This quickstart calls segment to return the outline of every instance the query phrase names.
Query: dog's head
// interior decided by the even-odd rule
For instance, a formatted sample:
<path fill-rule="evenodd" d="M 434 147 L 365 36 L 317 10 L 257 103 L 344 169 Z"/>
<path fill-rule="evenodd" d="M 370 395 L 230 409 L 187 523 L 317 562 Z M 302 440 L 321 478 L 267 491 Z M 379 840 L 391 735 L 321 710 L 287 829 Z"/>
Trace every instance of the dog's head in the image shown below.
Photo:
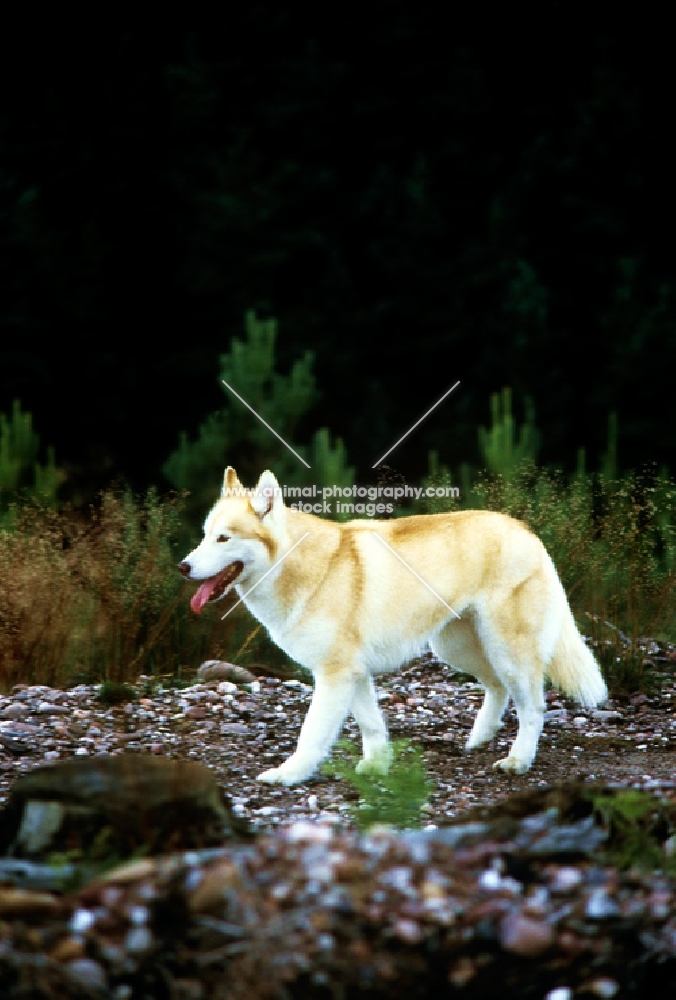
<path fill-rule="evenodd" d="M 192 611 L 199 614 L 206 603 L 222 599 L 233 586 L 253 582 L 273 565 L 284 537 L 285 508 L 281 489 L 274 475 L 268 471 L 263 472 L 254 490 L 245 490 L 233 468 L 229 466 L 226 470 L 220 497 L 206 518 L 203 541 L 177 566 L 186 579 L 203 581 L 191 600 Z"/>

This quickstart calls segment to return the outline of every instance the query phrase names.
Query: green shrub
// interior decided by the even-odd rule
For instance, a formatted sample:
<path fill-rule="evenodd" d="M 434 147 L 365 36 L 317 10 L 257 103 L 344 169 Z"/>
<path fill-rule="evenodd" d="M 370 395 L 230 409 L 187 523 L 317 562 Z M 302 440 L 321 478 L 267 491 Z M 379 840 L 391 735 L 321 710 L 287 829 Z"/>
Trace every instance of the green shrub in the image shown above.
<path fill-rule="evenodd" d="M 301 422 L 318 398 L 313 371 L 314 356 L 309 351 L 293 364 L 289 375 L 277 373 L 275 353 L 277 326 L 275 319 L 259 320 L 251 310 L 245 317 L 245 341 L 233 337 L 229 352 L 220 356 L 219 383 L 226 397 L 224 408 L 208 416 L 199 429 L 196 440 L 190 441 L 186 432 L 181 433 L 178 447 L 168 458 L 163 468 L 164 475 L 177 489 L 190 491 L 189 511 L 192 519 L 202 519 L 217 497 L 225 466 L 234 465 L 244 486 L 253 486 L 264 469 L 271 468 L 282 485 L 301 486 L 314 483 L 346 485 L 354 481 L 354 469 L 348 466 L 344 446 L 339 438 L 333 446 L 327 428 L 317 430 L 309 447 L 297 443 L 297 435 Z"/>
<path fill-rule="evenodd" d="M 39 435 L 33 430 L 31 414 L 22 412 L 20 402 L 14 399 L 11 416 L 0 413 L 0 523 L 11 526 L 10 504 L 20 494 L 34 497 L 44 504 L 55 506 L 61 475 L 55 464 L 54 449 L 47 448 L 46 464 L 39 463 L 40 447 Z"/>
<path fill-rule="evenodd" d="M 525 397 L 525 423 L 517 430 L 516 423 L 512 414 L 511 389 L 505 386 L 500 394 L 493 394 L 490 401 L 491 415 L 491 425 L 489 429 L 479 426 L 478 433 L 479 446 L 484 466 L 489 472 L 505 476 L 515 473 L 524 462 L 535 463 L 540 444 L 540 434 L 535 425 L 535 414 L 533 402 L 529 397 Z"/>
<path fill-rule="evenodd" d="M 97 694 L 98 700 L 103 704 L 108 706 L 120 704 L 136 700 L 138 696 L 136 689 L 126 682 L 104 681 L 99 687 Z"/>
<path fill-rule="evenodd" d="M 321 767 L 325 774 L 338 775 L 349 783 L 359 793 L 359 800 L 352 810 L 352 817 L 359 830 L 366 830 L 377 824 L 387 824 L 400 829 L 418 828 L 422 825 L 421 810 L 428 800 L 433 788 L 424 766 L 420 752 L 406 739 L 392 742 L 393 757 L 388 773 L 384 775 L 360 773 L 356 770 L 360 757 L 358 749 L 347 740 L 341 740 L 335 745 L 341 756 L 335 755 Z"/>
<path fill-rule="evenodd" d="M 585 796 L 591 804 L 597 819 L 608 831 L 608 845 L 605 853 L 610 863 L 624 870 L 631 868 L 647 871 L 664 870 L 674 873 L 674 859 L 665 853 L 665 844 L 674 831 L 676 812 L 672 803 L 637 789 L 627 789 L 608 791 L 590 789 Z"/>

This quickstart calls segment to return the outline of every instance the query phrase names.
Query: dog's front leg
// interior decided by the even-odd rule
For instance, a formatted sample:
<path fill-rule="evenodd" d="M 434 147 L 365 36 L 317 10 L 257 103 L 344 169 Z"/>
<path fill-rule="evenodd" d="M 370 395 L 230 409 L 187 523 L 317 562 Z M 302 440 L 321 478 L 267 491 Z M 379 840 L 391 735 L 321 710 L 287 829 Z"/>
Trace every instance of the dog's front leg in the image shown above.
<path fill-rule="evenodd" d="M 352 706 L 352 713 L 360 729 L 362 737 L 363 756 L 356 769 L 359 773 L 386 774 L 392 761 L 392 751 L 388 739 L 387 728 L 378 704 L 374 683 L 369 673 L 357 678 Z"/>
<path fill-rule="evenodd" d="M 353 674 L 346 675 L 343 669 L 342 675 L 337 672 L 317 674 L 311 704 L 301 729 L 296 750 L 281 766 L 264 771 L 258 777 L 258 781 L 290 785 L 301 782 L 310 777 L 321 761 L 328 756 L 350 709 L 355 694 L 355 678 Z"/>

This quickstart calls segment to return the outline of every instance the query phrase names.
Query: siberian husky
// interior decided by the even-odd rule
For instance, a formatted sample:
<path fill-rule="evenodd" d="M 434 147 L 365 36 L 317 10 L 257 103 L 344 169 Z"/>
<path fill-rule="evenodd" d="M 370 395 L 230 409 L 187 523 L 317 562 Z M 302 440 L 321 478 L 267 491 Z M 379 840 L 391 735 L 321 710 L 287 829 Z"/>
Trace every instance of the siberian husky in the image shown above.
<path fill-rule="evenodd" d="M 427 642 L 439 659 L 476 677 L 485 688 L 485 698 L 466 743 L 467 750 L 486 744 L 496 734 L 510 696 L 517 712 L 518 732 L 507 756 L 494 765 L 508 772 L 524 773 L 534 760 L 543 723 L 545 679 L 586 706 L 595 706 L 608 696 L 597 661 L 580 636 L 555 567 L 540 540 L 522 522 L 496 512 L 472 510 L 380 520 L 357 520 L 339 524 L 287 507 L 275 475 L 265 470 L 254 490 L 245 490 L 232 467 L 226 469 L 221 496 L 205 520 L 203 540 L 178 566 L 189 580 L 202 581 L 190 603 L 196 614 L 208 603 L 221 599 L 233 588 L 280 648 L 314 675 L 314 693 L 293 754 L 283 763 L 258 775 L 259 781 L 289 785 L 306 780 L 329 753 L 349 712 L 361 730 L 363 755 L 358 768 L 384 774 L 390 762 L 387 728 L 378 706 L 372 674 L 398 667 L 420 653 Z"/>

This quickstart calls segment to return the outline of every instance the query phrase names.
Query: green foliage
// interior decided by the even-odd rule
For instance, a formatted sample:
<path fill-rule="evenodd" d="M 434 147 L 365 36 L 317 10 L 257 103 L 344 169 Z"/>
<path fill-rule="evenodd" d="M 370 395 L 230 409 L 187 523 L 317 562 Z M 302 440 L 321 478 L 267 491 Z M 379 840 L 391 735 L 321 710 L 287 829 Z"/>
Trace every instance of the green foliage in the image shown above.
<path fill-rule="evenodd" d="M 663 681 L 655 667 L 655 663 L 647 653 L 644 640 L 633 641 L 614 625 L 596 616 L 587 613 L 586 617 L 591 620 L 594 640 L 594 651 L 613 697 L 625 697 L 638 691 L 648 694 L 657 694 Z"/>
<path fill-rule="evenodd" d="M 132 850 L 125 849 L 127 845 L 122 842 L 119 831 L 109 824 L 98 830 L 86 844 L 61 851 L 52 851 L 46 857 L 45 862 L 51 867 L 70 870 L 70 876 L 65 882 L 64 887 L 67 892 L 76 892 L 91 882 L 124 863 L 132 863 L 148 855 L 149 849 L 147 845 L 141 843 Z"/>
<path fill-rule="evenodd" d="M 438 451 L 431 449 L 428 453 L 428 473 L 421 484 L 425 488 L 457 488 L 458 492 L 457 499 L 453 497 L 444 495 L 428 497 L 424 496 L 412 505 L 413 512 L 434 513 L 460 508 L 463 503 L 463 497 L 469 495 L 471 471 L 466 464 L 461 465 L 458 479 L 454 479 L 450 468 L 439 461 Z"/>
<path fill-rule="evenodd" d="M 352 817 L 358 829 L 364 831 L 376 824 L 387 824 L 400 829 L 418 828 L 422 825 L 421 810 L 428 800 L 433 788 L 422 761 L 421 753 L 407 740 L 400 740 L 392 743 L 393 758 L 387 775 L 376 775 L 369 773 L 359 773 L 356 769 L 360 756 L 357 748 L 347 740 L 341 740 L 336 745 L 342 756 L 335 755 L 321 767 L 325 774 L 337 774 L 351 785 L 359 795 L 359 801 L 352 810 Z"/>
<path fill-rule="evenodd" d="M 509 315 L 514 316 L 522 327 L 526 324 L 533 325 L 543 328 L 548 317 L 548 290 L 541 282 L 532 266 L 526 261 L 518 258 L 513 264 L 511 270 L 511 277 L 507 286 L 507 292 L 503 305 L 505 312 Z"/>
<path fill-rule="evenodd" d="M 138 696 L 136 689 L 126 682 L 119 682 L 108 680 L 100 684 L 97 694 L 98 700 L 105 705 L 110 706 L 124 703 L 136 700 Z"/>
<path fill-rule="evenodd" d="M 261 320 L 250 310 L 245 317 L 245 341 L 233 338 L 229 352 L 220 356 L 219 382 L 226 396 L 225 408 L 209 415 L 200 428 L 196 441 L 190 441 L 185 433 L 181 434 L 178 448 L 169 456 L 163 468 L 164 474 L 174 486 L 191 492 L 190 510 L 202 516 L 215 500 L 225 464 L 235 465 L 244 485 L 252 486 L 266 467 L 273 470 L 282 484 L 303 485 L 307 483 L 347 485 L 353 481 L 354 469 L 346 464 L 345 447 L 339 438 L 333 446 L 327 428 L 317 430 L 309 449 L 295 442 L 299 424 L 318 397 L 312 370 L 314 359 L 309 351 L 294 363 L 288 376 L 275 371 L 276 323 L 274 319 Z M 287 442 L 311 467 L 311 472 L 282 442 Z"/>
<path fill-rule="evenodd" d="M 676 483 L 640 474 L 627 474 L 622 479 L 611 481 L 593 477 L 567 479 L 559 473 L 524 467 L 516 477 L 485 482 L 484 506 L 506 512 L 524 520 L 544 542 L 556 565 L 573 606 L 591 617 L 593 638 L 599 639 L 595 623 L 600 620 L 613 622 L 634 642 L 641 636 L 662 636 L 675 633 L 676 625 L 676 575 L 671 561 L 676 531 Z"/>
<path fill-rule="evenodd" d="M 209 507 L 213 501 L 226 464 L 236 465 L 242 481 L 248 483 L 265 468 L 273 468 L 281 474 L 298 462 L 279 439 L 233 394 L 232 389 L 271 427 L 288 443 L 292 444 L 298 421 L 316 400 L 315 380 L 312 373 L 313 357 L 310 351 L 294 364 L 288 376 L 275 372 L 275 347 L 277 328 L 275 319 L 259 320 L 251 310 L 245 317 L 245 341 L 233 337 L 229 352 L 220 356 L 219 383 L 226 397 L 225 406 L 208 417 L 199 429 L 197 440 L 192 442 L 182 432 L 178 449 L 170 455 L 163 468 L 164 474 L 175 487 L 192 492 L 201 508 Z"/>
<path fill-rule="evenodd" d="M 481 455 L 486 468 L 489 472 L 501 475 L 511 475 L 525 462 L 535 462 L 540 443 L 540 435 L 535 425 L 535 413 L 532 401 L 529 397 L 525 397 L 525 421 L 518 430 L 512 411 L 511 388 L 504 387 L 501 394 L 496 393 L 491 396 L 491 425 L 489 429 L 479 427 L 478 436 Z"/>
<path fill-rule="evenodd" d="M 585 795 L 591 803 L 598 819 L 609 831 L 608 859 L 620 869 L 634 868 L 649 871 L 674 868 L 673 860 L 667 857 L 663 845 L 674 828 L 674 809 L 666 803 L 662 803 L 650 794 L 634 789 L 624 789 L 615 793 L 590 791 Z"/>
<path fill-rule="evenodd" d="M 0 512 L 7 511 L 10 502 L 20 491 L 52 506 L 56 504 L 57 491 L 60 481 L 60 475 L 55 465 L 54 452 L 52 448 L 47 448 L 47 459 L 44 465 L 39 462 L 40 446 L 39 435 L 33 430 L 31 414 L 22 412 L 20 400 L 14 400 L 10 418 L 0 412 Z"/>
<path fill-rule="evenodd" d="M 347 454 L 342 440 L 338 437 L 334 447 L 331 443 L 330 434 L 327 428 L 320 428 L 313 437 L 311 448 L 311 459 L 312 475 L 314 482 L 321 486 L 326 485 L 335 485 L 342 488 L 349 486 L 355 482 L 355 467 L 347 465 Z M 336 513 L 335 520 L 348 520 L 351 515 L 346 513 Z"/>

